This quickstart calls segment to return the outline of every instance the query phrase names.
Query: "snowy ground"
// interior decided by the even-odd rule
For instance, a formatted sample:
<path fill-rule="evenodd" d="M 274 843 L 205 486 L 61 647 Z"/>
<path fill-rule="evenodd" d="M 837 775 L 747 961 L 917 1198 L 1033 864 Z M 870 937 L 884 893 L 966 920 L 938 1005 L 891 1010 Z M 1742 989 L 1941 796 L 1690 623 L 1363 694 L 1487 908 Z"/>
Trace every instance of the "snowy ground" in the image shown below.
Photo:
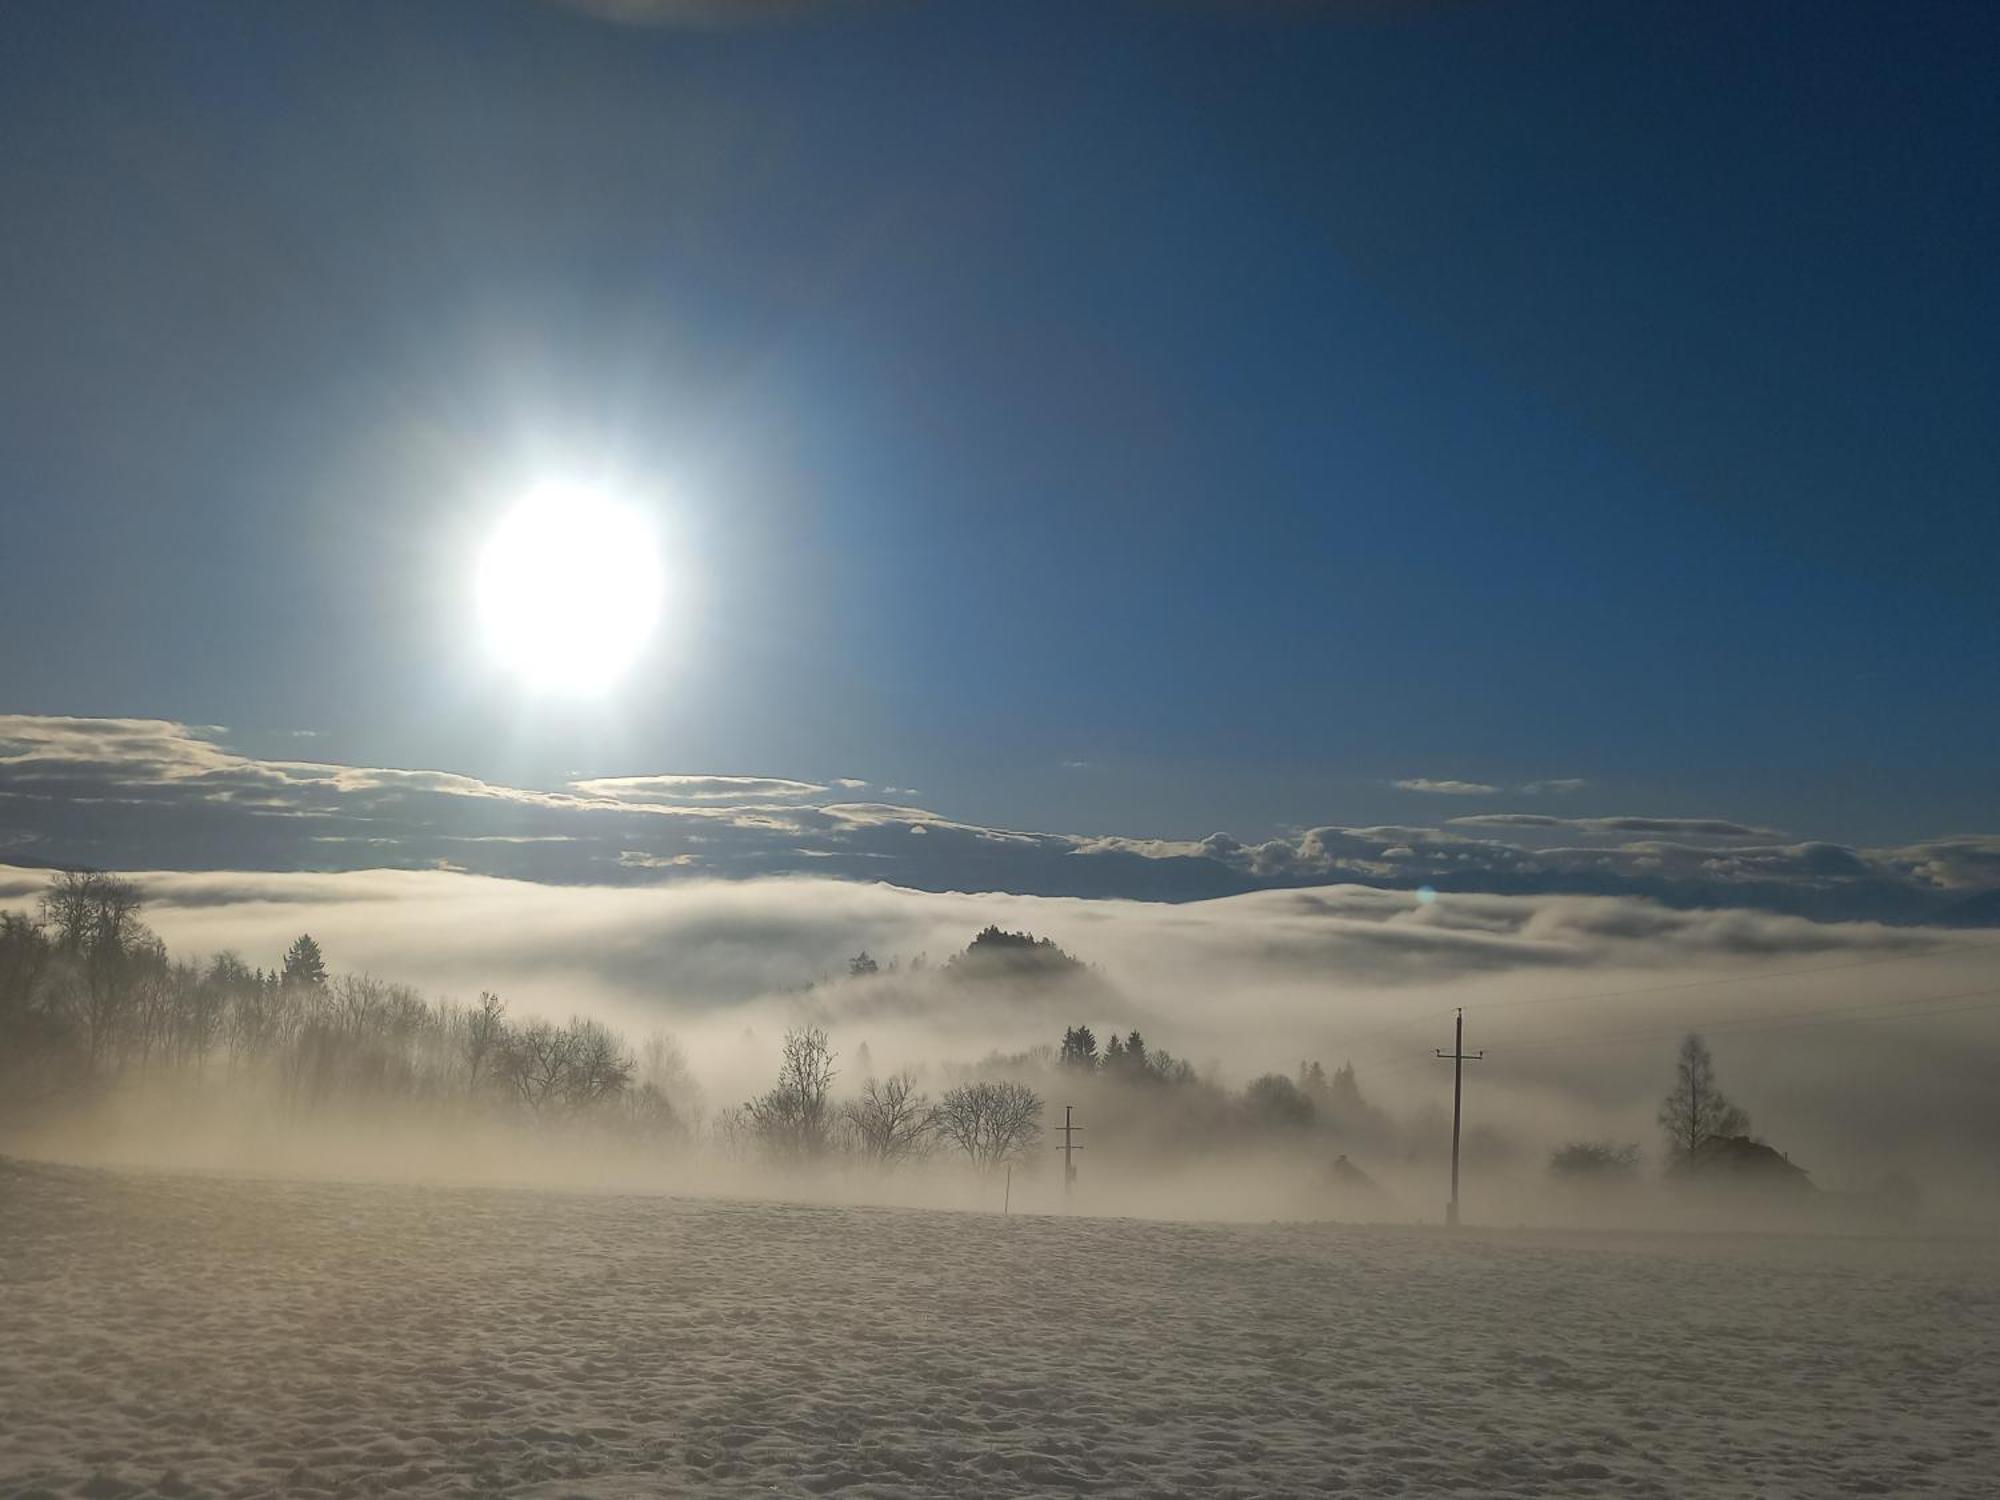
<path fill-rule="evenodd" d="M 1242 1493 L 1689 1495 L 1992 1494 L 2000 1420 L 2000 1260 L 1978 1244 L 1534 1235 L 1321 1226 L 1203 1226 L 547 1193 L 114 1174 L 0 1161 L 0 1492 L 12 1495 L 459 1493 Z"/>

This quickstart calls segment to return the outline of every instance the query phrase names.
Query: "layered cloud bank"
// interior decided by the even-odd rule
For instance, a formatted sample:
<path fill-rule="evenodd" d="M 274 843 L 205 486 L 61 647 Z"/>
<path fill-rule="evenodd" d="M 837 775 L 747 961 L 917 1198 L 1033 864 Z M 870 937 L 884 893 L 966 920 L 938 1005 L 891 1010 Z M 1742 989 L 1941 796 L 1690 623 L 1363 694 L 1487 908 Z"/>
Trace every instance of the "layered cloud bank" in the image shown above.
<path fill-rule="evenodd" d="M 1254 843 L 1221 832 L 1197 841 L 998 829 L 952 819 L 856 779 L 672 772 L 585 777 L 556 790 L 504 786 L 453 773 L 261 759 L 230 750 L 224 732 L 153 720 L 0 715 L 0 858 L 23 864 L 194 870 L 331 870 L 442 868 L 556 884 L 648 884 L 665 880 L 802 874 L 882 881 L 919 889 L 1187 901 L 1275 888 L 1339 885 L 1507 894 L 1637 895 L 1680 908 L 1746 908 L 1832 919 L 1977 926 L 2000 922 L 2000 835 L 1971 834 L 1882 849 L 1854 848 L 1718 818 L 1551 814 L 1545 792 L 1558 787 L 1565 809 L 1579 798 L 1576 781 L 1517 787 L 1530 809 L 1446 817 L 1434 826 L 1320 826 Z M 1423 783 L 1445 802 L 1487 783 Z"/>

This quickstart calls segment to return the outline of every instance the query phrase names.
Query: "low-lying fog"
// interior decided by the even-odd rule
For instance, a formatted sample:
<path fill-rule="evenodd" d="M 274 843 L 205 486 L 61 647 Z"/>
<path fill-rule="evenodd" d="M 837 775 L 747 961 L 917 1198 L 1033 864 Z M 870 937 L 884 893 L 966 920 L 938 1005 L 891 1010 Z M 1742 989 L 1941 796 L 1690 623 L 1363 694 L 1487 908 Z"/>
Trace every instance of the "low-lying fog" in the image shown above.
<path fill-rule="evenodd" d="M 1993 1219 L 2000 1199 L 2000 1117 L 1990 1105 L 2000 1041 L 2000 939 L 1975 932 L 1813 922 L 1749 911 L 1683 912 L 1625 898 L 1436 896 L 1347 887 L 1268 892 L 1191 904 L 947 894 L 803 878 L 617 889 L 544 887 L 451 873 L 149 874 L 130 877 L 169 959 L 207 967 L 217 953 L 275 971 L 294 938 L 310 932 L 334 977 L 368 974 L 467 1009 L 498 994 L 508 1024 L 600 1020 L 675 1128 L 642 1146 L 531 1128 L 518 1113 L 450 1127 L 366 1089 L 311 1096 L 234 1056 L 224 1013 L 193 1056 L 149 1044 L 144 1066 L 103 1056 L 87 1090 L 16 1073 L 0 1146 L 49 1154 L 446 1175 L 516 1176 L 981 1203 L 1011 1191 L 1017 1209 L 1057 1206 L 1062 1177 L 1051 1131 L 1071 1104 L 1081 1125 L 1077 1208 L 1186 1217 L 1283 1216 L 1439 1217 L 1447 1191 L 1452 1069 L 1432 1049 L 1451 1049 L 1454 1011 L 1466 1012 L 1465 1133 L 1465 1211 L 1472 1220 L 1655 1216 L 1665 1147 L 1656 1118 L 1687 1032 L 1707 1039 L 1719 1088 L 1822 1192 L 1960 1223 Z M 1041 1135 L 1012 1173 L 966 1171 L 964 1154 L 872 1173 L 844 1159 L 805 1172 L 758 1152 L 738 1106 L 772 1088 L 787 1032 L 822 1028 L 832 1053 L 831 1106 L 905 1069 L 928 1101 L 967 1079 L 1019 1079 L 1042 1098 Z M 1079 1025 L 1103 1047 L 1134 1032 L 1184 1066 L 1159 1089 L 1061 1065 L 1054 1052 Z M 1550 1173 L 1550 1151 L 1577 1140 L 1640 1148 L 1619 1190 L 1581 1196 Z M 1087 967 L 1054 971 L 951 963 L 988 926 L 1048 938 Z M 47 876 L 3 871 L 0 907 L 34 917 Z M 90 1006 L 90 984 L 72 975 L 66 1000 L 45 975 L 38 1006 Z"/>

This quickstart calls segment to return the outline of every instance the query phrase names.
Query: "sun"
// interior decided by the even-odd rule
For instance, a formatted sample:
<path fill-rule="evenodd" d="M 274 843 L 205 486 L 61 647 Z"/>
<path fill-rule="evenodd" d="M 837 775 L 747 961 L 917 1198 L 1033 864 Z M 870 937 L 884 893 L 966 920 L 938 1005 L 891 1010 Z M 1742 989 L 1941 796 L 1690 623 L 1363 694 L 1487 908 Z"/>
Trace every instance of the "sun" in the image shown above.
<path fill-rule="evenodd" d="M 660 611 L 665 583 L 657 540 L 643 512 L 586 486 L 552 483 L 535 488 L 503 517 L 480 554 L 477 583 L 478 608 L 487 646 L 495 658 L 525 685 L 538 691 L 588 694 L 603 691 L 621 676 L 650 638 Z"/>

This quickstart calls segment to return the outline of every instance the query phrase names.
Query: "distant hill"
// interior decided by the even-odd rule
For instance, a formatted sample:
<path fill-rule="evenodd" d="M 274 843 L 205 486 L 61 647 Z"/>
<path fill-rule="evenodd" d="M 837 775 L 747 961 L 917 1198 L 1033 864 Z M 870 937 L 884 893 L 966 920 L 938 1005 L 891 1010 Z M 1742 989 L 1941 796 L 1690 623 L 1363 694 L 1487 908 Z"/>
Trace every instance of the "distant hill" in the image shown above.
<path fill-rule="evenodd" d="M 1008 932 L 995 925 L 978 932 L 965 950 L 948 961 L 946 971 L 954 978 L 967 980 L 1060 981 L 1089 976 L 1090 967 L 1052 941 L 1026 932 Z"/>

